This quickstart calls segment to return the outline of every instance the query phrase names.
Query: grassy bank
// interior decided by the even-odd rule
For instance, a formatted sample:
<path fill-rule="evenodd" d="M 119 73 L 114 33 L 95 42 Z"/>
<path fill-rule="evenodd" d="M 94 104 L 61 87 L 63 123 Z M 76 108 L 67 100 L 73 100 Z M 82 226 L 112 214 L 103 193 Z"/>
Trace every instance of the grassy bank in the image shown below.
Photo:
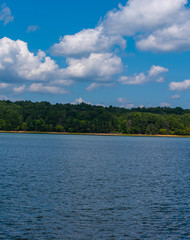
<path fill-rule="evenodd" d="M 141 134 L 130 134 L 112 133 L 78 133 L 60 132 L 51 132 L 33 131 L 0 131 L 0 133 L 13 133 L 30 134 L 47 134 L 64 135 L 86 135 L 103 136 L 125 136 L 142 137 L 185 137 L 189 138 L 190 136 L 190 135 L 163 135 L 157 134 L 153 135 Z"/>

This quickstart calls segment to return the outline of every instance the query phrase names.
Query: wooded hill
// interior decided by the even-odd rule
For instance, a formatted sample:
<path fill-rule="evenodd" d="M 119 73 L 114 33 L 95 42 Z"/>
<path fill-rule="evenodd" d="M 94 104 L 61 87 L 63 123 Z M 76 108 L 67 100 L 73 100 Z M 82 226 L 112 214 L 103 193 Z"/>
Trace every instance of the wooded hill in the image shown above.
<path fill-rule="evenodd" d="M 34 103 L 30 101 L 19 101 L 15 102 L 7 101 L 0 101 L 0 130 L 11 131 L 35 131 L 60 132 L 83 133 L 111 133 L 134 134 L 150 134 L 190 135 L 190 110 L 185 110 L 179 107 L 173 108 L 164 107 L 164 108 L 159 107 L 153 108 L 133 108 L 131 110 L 112 106 L 106 107 L 89 105 L 84 103 L 76 105 L 68 104 L 57 104 L 53 105 L 48 102 L 38 102 Z"/>

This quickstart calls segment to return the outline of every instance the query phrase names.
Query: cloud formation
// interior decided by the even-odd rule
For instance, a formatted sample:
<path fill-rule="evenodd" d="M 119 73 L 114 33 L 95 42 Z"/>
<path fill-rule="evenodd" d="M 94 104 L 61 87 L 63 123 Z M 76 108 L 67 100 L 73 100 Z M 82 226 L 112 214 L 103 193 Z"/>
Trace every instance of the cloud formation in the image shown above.
<path fill-rule="evenodd" d="M 185 80 L 182 82 L 171 82 L 169 85 L 170 92 L 171 91 L 183 91 L 190 90 L 190 80 Z"/>
<path fill-rule="evenodd" d="M 64 69 L 59 68 L 59 66 L 55 62 L 42 51 L 40 49 L 36 55 L 28 50 L 27 43 L 20 40 L 14 41 L 5 37 L 0 40 L 0 84 L 1 88 L 12 88 L 15 93 L 20 93 L 26 90 L 44 92 L 44 91 L 49 92 L 65 93 L 66 91 L 56 89 L 53 85 L 54 81 L 61 81 L 61 85 L 67 86 L 73 83 L 71 80 L 65 79 Z M 31 82 L 36 82 L 41 83 L 38 85 L 33 85 L 29 88 L 23 86 L 27 84 L 27 87 Z M 44 82 L 52 86 L 45 87 L 41 84 L 42 82 Z M 22 85 L 19 84 L 22 83 Z"/>
<path fill-rule="evenodd" d="M 14 19 L 14 17 L 12 16 L 10 8 L 5 5 L 7 4 L 3 4 L 1 7 L 0 16 L 0 21 L 3 21 L 5 26 L 7 23 L 8 25 L 8 23 L 13 21 Z"/>
<path fill-rule="evenodd" d="M 168 51 L 183 50 L 190 47 L 190 44 L 188 40 L 190 35 L 190 21 L 189 23 L 190 15 L 190 10 L 186 5 L 188 1 L 184 0 L 128 0 L 125 6 L 119 5 L 120 8 L 109 11 L 102 22 L 94 29 L 85 29 L 73 35 L 67 35 L 60 39 L 59 43 L 54 44 L 51 50 L 54 55 L 62 56 L 62 55 L 66 56 L 108 51 L 113 45 L 118 45 L 124 49 L 126 46 L 126 42 L 123 37 L 134 36 L 137 42 L 137 46 L 140 50 L 163 51 Z"/>
<path fill-rule="evenodd" d="M 122 70 L 122 63 L 121 59 L 113 54 L 109 53 L 91 53 L 89 57 L 85 57 L 81 59 L 69 58 L 67 60 L 68 67 L 65 69 L 65 73 L 68 78 L 81 79 L 89 81 L 109 81 L 112 77 L 112 76 L 117 74 L 121 72 Z"/>
<path fill-rule="evenodd" d="M 119 74 L 122 70 L 122 62 L 120 58 L 110 53 L 93 53 L 86 57 L 80 58 L 67 58 L 67 67 L 61 68 L 56 64 L 54 60 L 47 56 L 44 52 L 40 50 L 35 54 L 29 51 L 28 47 L 26 42 L 19 40 L 15 41 L 5 37 L 0 40 L 0 81 L 1 83 L 0 88 L 10 88 L 14 93 L 19 94 L 25 91 L 36 92 L 43 92 L 55 94 L 55 93 L 62 94 L 68 92 L 61 86 L 70 86 L 75 81 L 85 81 L 93 83 L 86 90 L 91 91 L 96 88 L 102 86 L 108 87 L 112 84 L 113 76 Z"/>
<path fill-rule="evenodd" d="M 103 28 L 100 26 L 96 27 L 98 28 L 92 29 L 84 29 L 81 31 L 73 35 L 67 35 L 62 38 L 60 38 L 60 42 L 53 45 L 51 49 L 52 54 L 56 56 L 74 56 L 87 54 L 92 53 L 99 53 L 109 51 L 110 48 L 114 45 L 118 45 L 123 48 L 127 47 L 126 46 L 126 42 L 121 36 L 117 35 L 105 35 L 103 32 Z"/>
<path fill-rule="evenodd" d="M 190 20 L 190 10 L 187 6 L 188 1 L 186 0 L 128 0 L 125 6 L 120 5 L 118 10 L 113 10 L 107 13 L 105 19 L 102 24 L 104 29 L 104 32 L 108 34 L 126 36 L 134 36 L 137 42 L 137 46 L 140 50 L 161 51 L 178 51 L 183 50 L 190 49 L 189 37 L 190 35 Z"/>
<path fill-rule="evenodd" d="M 147 74 L 143 73 L 143 72 L 139 74 L 135 74 L 132 76 L 121 76 L 118 81 L 122 84 L 131 85 L 140 85 L 145 83 L 148 82 L 154 81 L 159 82 L 163 82 L 164 80 L 163 74 L 169 71 L 167 70 L 169 69 L 159 66 L 157 66 L 153 65 L 150 69 Z"/>

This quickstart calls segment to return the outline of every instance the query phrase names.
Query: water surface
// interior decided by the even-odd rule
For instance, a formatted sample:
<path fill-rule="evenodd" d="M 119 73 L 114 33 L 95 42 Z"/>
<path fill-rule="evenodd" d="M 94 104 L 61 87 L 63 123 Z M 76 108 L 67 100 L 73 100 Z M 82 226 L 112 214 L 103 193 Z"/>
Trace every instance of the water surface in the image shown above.
<path fill-rule="evenodd" d="M 190 239 L 190 138 L 168 138 L 104 136 L 54 135 L 36 134 L 12 134 L 0 133 L 0 239 L 7 240 L 26 240 L 97 239 L 170 239 L 174 240 L 185 239 Z"/>

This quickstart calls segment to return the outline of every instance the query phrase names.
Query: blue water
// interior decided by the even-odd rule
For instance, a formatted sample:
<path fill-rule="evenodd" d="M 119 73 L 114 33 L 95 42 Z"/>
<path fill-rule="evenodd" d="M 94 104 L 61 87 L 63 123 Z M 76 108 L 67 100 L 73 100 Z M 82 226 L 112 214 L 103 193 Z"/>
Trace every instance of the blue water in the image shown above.
<path fill-rule="evenodd" d="M 21 134 L 2 134 L 0 136 L 0 239 L 27 240 L 98 239 L 128 239 L 169 239 L 173 240 L 190 239 L 190 138 L 168 138 L 92 136 Z"/>

